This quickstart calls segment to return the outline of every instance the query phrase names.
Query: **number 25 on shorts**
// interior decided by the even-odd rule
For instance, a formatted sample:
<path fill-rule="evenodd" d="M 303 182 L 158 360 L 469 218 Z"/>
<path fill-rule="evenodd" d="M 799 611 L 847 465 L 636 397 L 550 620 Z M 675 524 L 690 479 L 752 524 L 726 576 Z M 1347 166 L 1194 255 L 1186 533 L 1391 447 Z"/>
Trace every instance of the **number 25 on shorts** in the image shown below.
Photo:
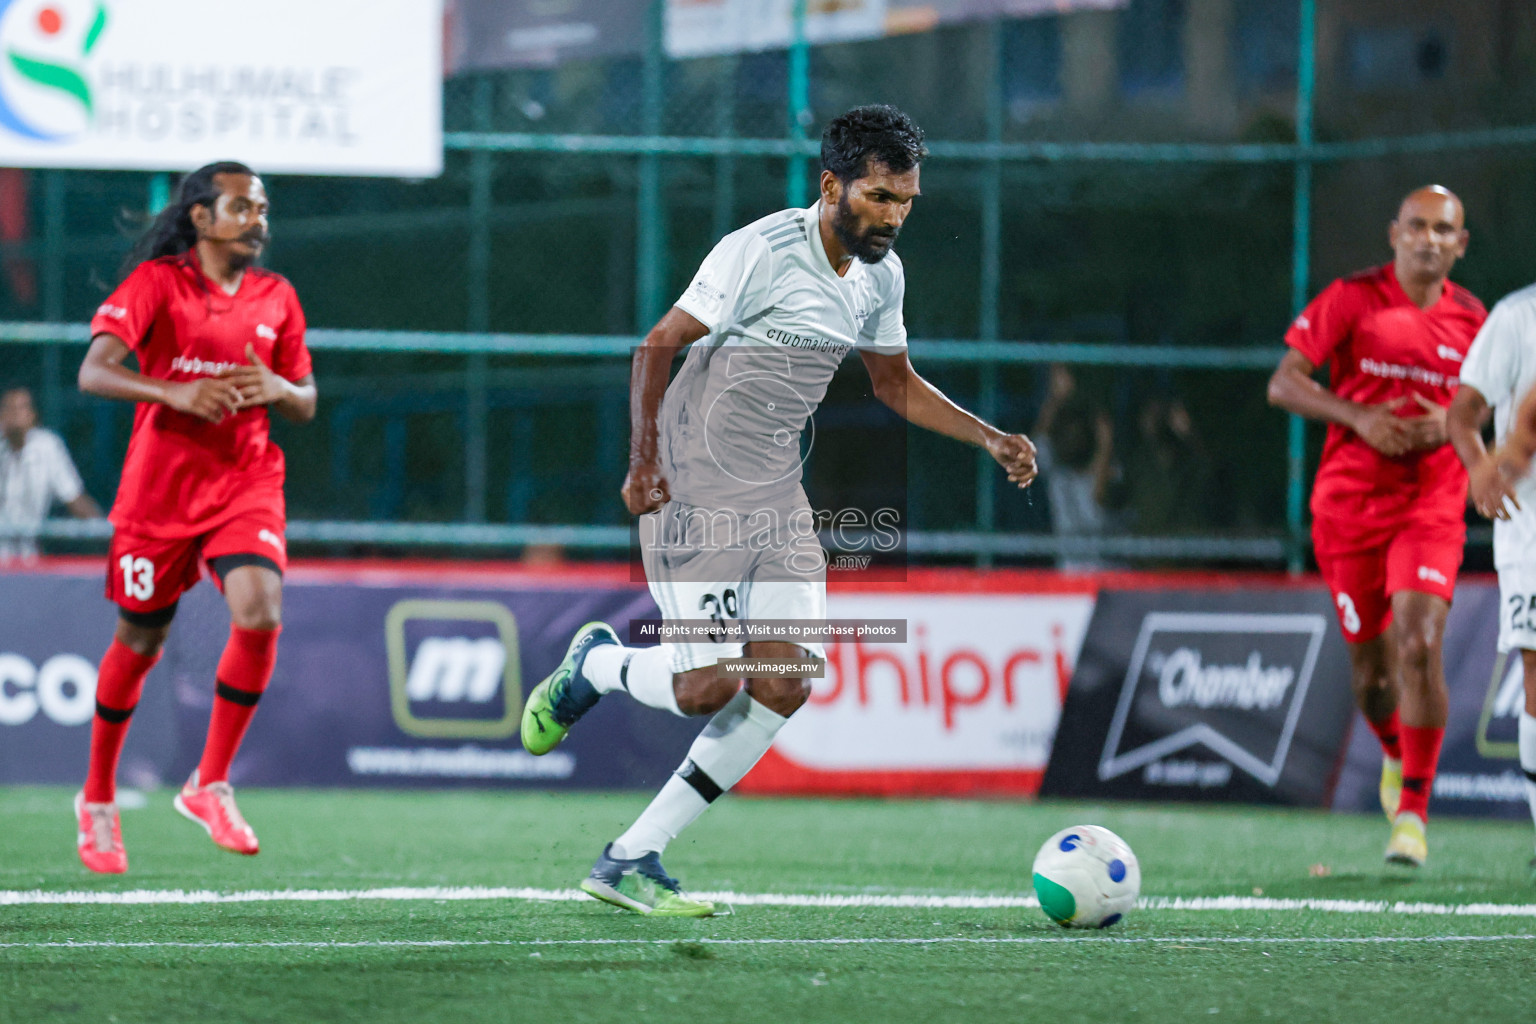
<path fill-rule="evenodd" d="M 155 568 L 152 562 L 145 558 L 126 554 L 120 559 L 118 564 L 123 573 L 124 594 L 138 601 L 146 601 L 153 597 L 155 590 L 154 580 Z"/>

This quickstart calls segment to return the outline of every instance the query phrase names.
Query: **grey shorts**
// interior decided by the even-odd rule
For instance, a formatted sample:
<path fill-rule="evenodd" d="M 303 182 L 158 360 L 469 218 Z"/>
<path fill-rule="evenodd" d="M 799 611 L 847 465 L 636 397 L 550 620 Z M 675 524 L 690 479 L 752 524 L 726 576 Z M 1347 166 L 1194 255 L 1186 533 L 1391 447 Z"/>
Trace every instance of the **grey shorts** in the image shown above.
<path fill-rule="evenodd" d="M 639 526 L 642 560 L 650 591 L 665 619 L 758 621 L 771 619 L 822 620 L 826 618 L 826 560 L 816 536 L 809 508 L 802 508 L 780 519 L 761 512 L 748 518 L 732 512 L 711 511 L 673 500 L 658 511 L 641 517 Z M 666 643 L 674 673 L 717 664 L 718 660 L 743 656 L 741 642 Z M 824 644 L 810 642 L 800 645 L 813 657 L 825 658 Z"/>

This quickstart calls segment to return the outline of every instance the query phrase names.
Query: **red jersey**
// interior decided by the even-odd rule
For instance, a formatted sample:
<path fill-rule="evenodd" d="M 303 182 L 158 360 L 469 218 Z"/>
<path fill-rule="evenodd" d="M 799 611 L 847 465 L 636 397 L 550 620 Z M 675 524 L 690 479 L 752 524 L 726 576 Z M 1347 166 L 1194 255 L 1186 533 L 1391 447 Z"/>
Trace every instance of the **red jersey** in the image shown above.
<path fill-rule="evenodd" d="M 92 322 L 92 333 L 117 335 L 135 354 L 142 374 L 172 382 L 214 376 L 226 368 L 247 363 L 246 344 L 275 372 L 293 382 L 311 373 L 312 361 L 304 341 L 305 319 L 293 287 L 281 275 L 248 267 L 234 296 L 205 276 L 193 253 L 155 259 L 139 265 L 99 308 Z M 141 537 L 170 538 L 198 536 L 248 509 L 282 510 L 285 467 L 282 451 L 269 439 L 269 413 L 265 407 L 243 410 L 215 424 L 159 403 L 138 403 L 134 426 L 111 518 L 114 525 Z"/>
<path fill-rule="evenodd" d="M 1397 414 L 1408 418 L 1424 412 L 1412 396 L 1417 394 L 1445 408 L 1457 389 L 1461 364 L 1487 314 L 1481 302 L 1463 287 L 1447 280 L 1439 301 L 1423 311 L 1405 294 L 1390 263 L 1331 283 L 1302 313 L 1287 331 L 1286 342 L 1317 366 L 1328 364 L 1332 390 L 1341 397 L 1361 404 L 1378 404 L 1407 396 Z M 1460 528 L 1466 501 L 1467 475 L 1450 445 L 1388 459 L 1345 426 L 1330 424 L 1311 500 L 1314 516 L 1380 526 L 1408 519 L 1453 524 Z"/>

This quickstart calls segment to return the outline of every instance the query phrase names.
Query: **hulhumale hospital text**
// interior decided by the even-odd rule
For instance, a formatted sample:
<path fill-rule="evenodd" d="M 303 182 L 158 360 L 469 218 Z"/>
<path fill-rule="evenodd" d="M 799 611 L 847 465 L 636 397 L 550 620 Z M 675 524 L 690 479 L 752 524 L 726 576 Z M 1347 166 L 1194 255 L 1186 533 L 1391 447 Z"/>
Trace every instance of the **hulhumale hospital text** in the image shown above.
<path fill-rule="evenodd" d="M 354 69 L 343 67 L 177 67 L 169 64 L 103 63 L 95 78 L 98 94 L 93 126 L 96 134 L 152 141 L 244 138 L 310 142 L 340 146 L 357 145 L 358 139 L 351 128 L 352 86 L 359 75 Z"/>

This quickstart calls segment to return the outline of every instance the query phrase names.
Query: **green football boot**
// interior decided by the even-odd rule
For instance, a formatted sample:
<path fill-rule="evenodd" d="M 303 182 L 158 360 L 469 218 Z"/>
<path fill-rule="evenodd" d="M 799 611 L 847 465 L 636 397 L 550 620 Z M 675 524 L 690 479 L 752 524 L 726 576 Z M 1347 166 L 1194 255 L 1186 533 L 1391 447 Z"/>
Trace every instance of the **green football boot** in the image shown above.
<path fill-rule="evenodd" d="M 613 629 L 604 622 L 586 623 L 574 636 L 560 665 L 533 689 L 526 700 L 521 721 L 521 739 L 526 750 L 535 755 L 544 755 L 563 740 L 572 725 L 597 703 L 601 695 L 581 673 L 581 668 L 587 654 L 596 646 L 620 643 Z"/>
<path fill-rule="evenodd" d="M 662 916 L 697 917 L 712 916 L 715 912 L 714 903 L 694 899 L 684 894 L 677 880 L 667 875 L 656 852 L 649 852 L 636 859 L 620 859 L 612 856 L 610 843 L 597 860 L 588 878 L 582 881 L 580 889 L 598 899 L 638 914 Z"/>

